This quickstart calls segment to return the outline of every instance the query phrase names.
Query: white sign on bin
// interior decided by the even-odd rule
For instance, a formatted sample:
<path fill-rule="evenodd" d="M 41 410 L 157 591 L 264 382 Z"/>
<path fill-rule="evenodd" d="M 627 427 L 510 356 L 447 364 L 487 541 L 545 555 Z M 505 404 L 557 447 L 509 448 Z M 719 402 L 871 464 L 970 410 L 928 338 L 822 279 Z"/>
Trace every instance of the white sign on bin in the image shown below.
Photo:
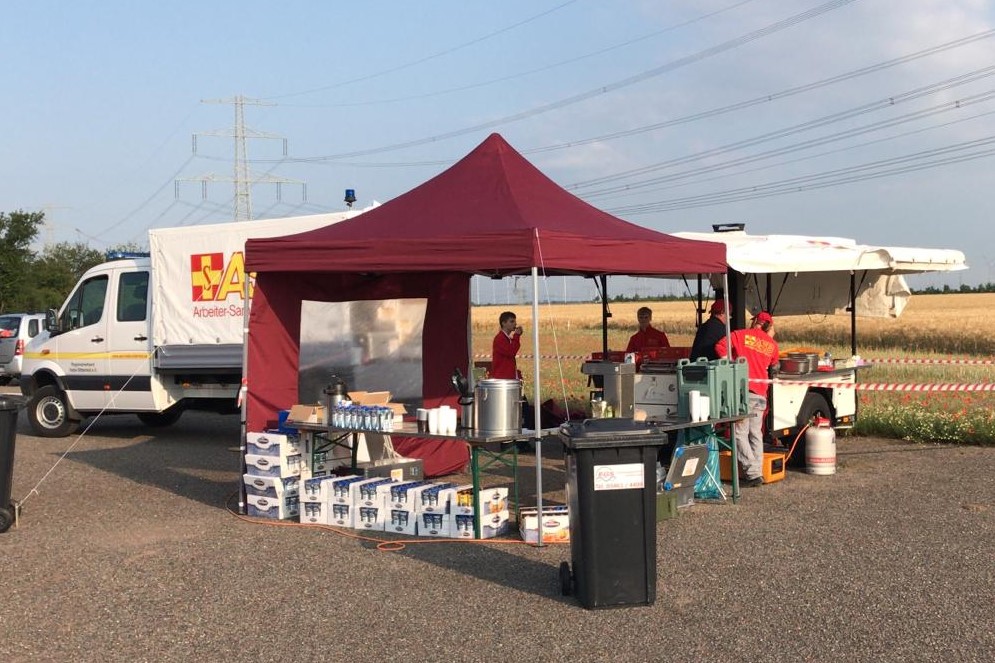
<path fill-rule="evenodd" d="M 640 489 L 644 487 L 645 471 L 643 463 L 632 463 L 628 464 L 598 465 L 593 466 L 594 491 L 609 490 Z"/>

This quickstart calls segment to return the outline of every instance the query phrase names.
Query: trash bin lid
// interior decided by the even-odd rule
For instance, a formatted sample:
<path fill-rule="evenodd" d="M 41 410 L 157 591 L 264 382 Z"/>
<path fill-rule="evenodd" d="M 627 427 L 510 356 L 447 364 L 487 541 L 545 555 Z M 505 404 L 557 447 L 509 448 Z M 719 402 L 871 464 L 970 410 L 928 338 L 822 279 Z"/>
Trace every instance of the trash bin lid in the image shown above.
<path fill-rule="evenodd" d="M 631 418 L 603 418 L 601 419 L 589 419 L 579 422 L 569 422 L 562 425 L 559 430 L 559 435 L 565 446 L 572 449 L 638 446 L 658 446 L 667 443 L 667 434 L 654 425 L 646 422 L 636 421 Z"/>

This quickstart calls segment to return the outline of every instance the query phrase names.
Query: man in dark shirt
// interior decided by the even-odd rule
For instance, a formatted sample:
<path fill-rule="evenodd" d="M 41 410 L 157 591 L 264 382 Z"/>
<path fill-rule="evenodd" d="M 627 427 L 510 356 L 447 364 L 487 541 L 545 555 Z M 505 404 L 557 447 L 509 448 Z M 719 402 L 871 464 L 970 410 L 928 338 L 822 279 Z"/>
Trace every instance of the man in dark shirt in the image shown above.
<path fill-rule="evenodd" d="M 698 329 L 691 348 L 690 357 L 692 361 L 702 357 L 712 360 L 719 358 L 714 346 L 726 334 L 726 319 L 724 301 L 718 300 L 711 305 L 710 316 Z"/>

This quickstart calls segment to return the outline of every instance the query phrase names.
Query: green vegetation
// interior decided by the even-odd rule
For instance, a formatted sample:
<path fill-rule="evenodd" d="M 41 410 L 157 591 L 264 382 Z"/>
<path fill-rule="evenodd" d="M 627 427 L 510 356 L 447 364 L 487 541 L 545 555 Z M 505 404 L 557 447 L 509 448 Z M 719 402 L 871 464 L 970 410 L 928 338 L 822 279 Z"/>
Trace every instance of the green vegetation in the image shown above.
<path fill-rule="evenodd" d="M 39 253 L 35 253 L 30 247 L 37 238 L 44 222 L 44 213 L 17 211 L 9 213 L 0 212 L 0 312 L 35 312 L 58 307 L 64 300 L 80 276 L 88 269 L 104 260 L 104 254 L 83 244 L 64 242 L 47 246 Z"/>

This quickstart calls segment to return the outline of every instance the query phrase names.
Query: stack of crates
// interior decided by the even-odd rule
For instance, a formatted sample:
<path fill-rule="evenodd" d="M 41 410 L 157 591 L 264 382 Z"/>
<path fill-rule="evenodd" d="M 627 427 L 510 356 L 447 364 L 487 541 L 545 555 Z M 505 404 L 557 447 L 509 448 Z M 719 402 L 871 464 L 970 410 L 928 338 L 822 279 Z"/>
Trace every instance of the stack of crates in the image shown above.
<path fill-rule="evenodd" d="M 247 512 L 250 516 L 278 519 L 296 518 L 299 513 L 299 483 L 301 471 L 301 447 L 299 438 L 274 431 L 248 433 L 245 457 L 246 474 L 242 477 L 246 488 Z"/>

